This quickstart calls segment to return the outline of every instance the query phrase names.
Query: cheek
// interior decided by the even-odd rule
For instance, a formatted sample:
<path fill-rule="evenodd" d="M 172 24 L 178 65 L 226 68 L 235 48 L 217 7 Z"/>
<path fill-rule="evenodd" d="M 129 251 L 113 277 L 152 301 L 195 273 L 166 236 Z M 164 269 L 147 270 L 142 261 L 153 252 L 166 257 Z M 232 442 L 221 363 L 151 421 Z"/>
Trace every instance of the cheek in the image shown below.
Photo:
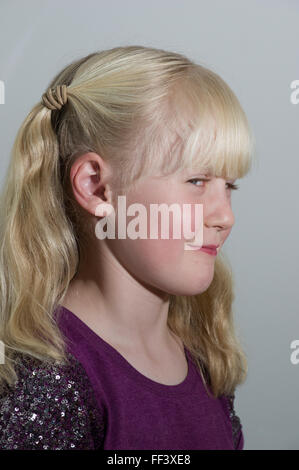
<path fill-rule="evenodd" d="M 195 295 L 204 292 L 209 286 L 212 281 L 214 273 L 214 263 L 210 255 L 184 250 L 184 243 L 180 240 L 165 240 L 139 239 L 133 240 L 128 238 L 123 240 L 109 240 L 110 248 L 114 255 L 127 271 L 137 279 L 147 284 L 155 287 L 164 292 L 175 295 Z"/>
<path fill-rule="evenodd" d="M 146 223 L 143 231 L 140 226 L 136 226 L 134 232 L 140 235 L 141 233 L 148 238 L 141 238 L 133 239 L 128 233 L 125 239 L 117 239 L 108 241 L 111 250 L 127 270 L 139 278 L 153 283 L 164 278 L 170 278 L 178 270 L 183 258 L 184 250 L 184 242 L 181 240 L 181 235 L 176 229 L 181 228 L 181 223 L 174 217 L 175 227 L 173 227 L 171 217 L 170 218 L 169 228 L 167 233 L 167 217 L 164 218 L 165 222 L 163 225 L 161 216 L 157 217 L 150 214 L 150 208 L 147 206 Z M 172 238 L 177 232 L 180 236 L 177 240 Z M 162 238 L 162 232 L 168 238 Z M 129 217 L 128 222 L 133 219 Z"/>
<path fill-rule="evenodd" d="M 150 203 L 143 201 L 144 212 L 140 209 L 132 208 L 132 212 L 127 212 L 126 223 L 124 230 L 126 234 L 126 239 L 117 239 L 118 229 L 118 218 L 116 215 L 115 226 L 116 239 L 108 242 L 112 250 L 125 267 L 137 274 L 141 273 L 146 275 L 150 273 L 156 275 L 168 269 L 174 270 L 182 255 L 183 245 L 182 237 L 183 237 L 181 208 L 178 204 L 177 216 L 174 216 L 170 210 L 169 221 L 166 209 L 163 216 L 155 207 L 151 207 L 150 204 L 163 204 L 161 201 L 155 202 L 152 197 Z M 133 198 L 127 198 L 127 208 L 136 202 Z M 135 235 L 147 238 L 142 238 L 132 239 Z M 173 202 L 166 202 L 170 205 Z"/>
<path fill-rule="evenodd" d="M 152 227 L 152 233 L 155 233 L 157 238 L 162 242 L 166 240 L 184 243 L 185 240 L 193 239 L 203 232 L 203 208 L 202 204 L 196 203 L 189 203 L 181 204 L 175 203 L 175 207 L 173 211 L 165 212 L 164 216 L 160 215 L 154 217 L 148 218 L 148 227 Z M 148 228 L 148 238 L 150 238 L 150 229 Z M 177 243 L 172 245 L 176 248 L 179 244 Z"/>
<path fill-rule="evenodd" d="M 126 267 L 131 267 L 135 274 L 140 273 L 156 275 L 166 273 L 174 276 L 177 271 L 186 267 L 192 268 L 192 261 L 186 259 L 185 241 L 195 239 L 200 241 L 197 235 L 202 232 L 202 205 L 193 203 L 186 202 L 185 205 L 176 203 L 175 211 L 164 212 L 164 216 L 159 212 L 152 210 L 149 204 L 145 204 L 146 209 L 146 213 L 143 218 L 138 217 L 139 221 L 144 223 L 142 231 L 139 225 L 135 224 L 132 233 L 143 234 L 148 238 L 144 239 L 132 239 L 129 234 L 125 239 L 119 239 L 112 242 L 111 246 L 118 258 L 123 262 Z M 127 230 L 130 224 L 137 217 L 132 215 L 127 217 Z M 118 232 L 117 219 L 116 221 L 116 233 Z M 168 202 L 169 206 L 174 202 Z"/>
<path fill-rule="evenodd" d="M 177 267 L 182 255 L 182 242 L 179 240 L 153 240 L 149 239 L 145 240 L 141 239 L 135 240 L 128 240 L 118 241 L 118 243 L 121 243 L 120 249 L 130 265 L 135 267 L 135 272 L 139 272 L 141 274 L 147 274 L 151 273 L 154 275 L 167 271 L 168 273 L 172 271 Z"/>
<path fill-rule="evenodd" d="M 175 295 L 195 295 L 204 292 L 212 282 L 214 274 L 214 260 L 207 254 L 189 251 L 184 251 L 184 247 L 181 240 L 136 240 L 134 245 L 126 246 L 126 264 L 138 279 L 142 280 L 150 285 L 154 286 L 164 292 Z M 134 244 L 132 240 L 130 242 Z"/>

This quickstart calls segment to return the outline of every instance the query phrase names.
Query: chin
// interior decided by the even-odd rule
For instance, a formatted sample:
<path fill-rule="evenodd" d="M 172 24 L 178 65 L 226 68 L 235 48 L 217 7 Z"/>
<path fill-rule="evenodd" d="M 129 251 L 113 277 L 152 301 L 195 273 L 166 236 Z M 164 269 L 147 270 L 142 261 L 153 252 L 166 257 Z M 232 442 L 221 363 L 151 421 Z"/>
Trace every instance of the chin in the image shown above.
<path fill-rule="evenodd" d="M 208 285 L 198 287 L 191 290 L 189 288 L 184 294 L 180 294 L 183 295 L 190 296 L 199 295 L 205 292 L 209 287 L 211 283 L 207 284 Z"/>
<path fill-rule="evenodd" d="M 185 278 L 184 283 L 181 283 L 178 287 L 178 285 L 171 287 L 167 288 L 167 292 L 172 295 L 191 296 L 197 295 L 201 294 L 207 290 L 211 284 L 213 278 L 202 281 L 204 280 L 200 280 L 192 279 L 188 284 Z"/>

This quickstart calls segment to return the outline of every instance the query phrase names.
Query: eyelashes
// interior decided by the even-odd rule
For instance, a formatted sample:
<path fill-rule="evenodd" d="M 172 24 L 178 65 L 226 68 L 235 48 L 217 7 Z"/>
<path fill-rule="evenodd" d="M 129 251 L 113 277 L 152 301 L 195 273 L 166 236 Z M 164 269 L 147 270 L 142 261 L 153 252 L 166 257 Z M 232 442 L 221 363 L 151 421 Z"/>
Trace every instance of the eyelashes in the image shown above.
<path fill-rule="evenodd" d="M 230 189 L 235 190 L 239 189 L 239 185 L 231 183 L 226 183 L 229 185 Z"/>
<path fill-rule="evenodd" d="M 239 185 L 238 185 L 234 183 L 225 183 L 228 185 L 229 189 L 234 190 L 235 190 L 239 189 Z M 193 178 L 189 180 L 188 181 L 188 182 L 197 181 L 210 181 L 209 179 L 197 178 Z M 198 186 L 200 187 L 203 185 Z M 195 186 L 197 186 L 196 184 Z"/>

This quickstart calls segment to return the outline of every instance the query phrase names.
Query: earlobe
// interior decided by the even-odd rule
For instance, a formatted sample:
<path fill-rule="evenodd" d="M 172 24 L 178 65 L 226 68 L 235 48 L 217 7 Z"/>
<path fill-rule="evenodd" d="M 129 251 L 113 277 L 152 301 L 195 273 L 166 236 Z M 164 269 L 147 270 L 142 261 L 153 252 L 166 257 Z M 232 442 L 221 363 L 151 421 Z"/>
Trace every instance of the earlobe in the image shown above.
<path fill-rule="evenodd" d="M 105 186 L 104 195 L 105 198 L 107 203 L 110 204 L 112 204 L 112 191 L 109 185 L 110 184 L 106 184 Z"/>
<path fill-rule="evenodd" d="M 114 210 L 113 206 L 109 203 L 106 203 L 104 202 L 97 205 L 95 211 L 95 216 L 100 217 L 109 217 L 114 211 Z"/>

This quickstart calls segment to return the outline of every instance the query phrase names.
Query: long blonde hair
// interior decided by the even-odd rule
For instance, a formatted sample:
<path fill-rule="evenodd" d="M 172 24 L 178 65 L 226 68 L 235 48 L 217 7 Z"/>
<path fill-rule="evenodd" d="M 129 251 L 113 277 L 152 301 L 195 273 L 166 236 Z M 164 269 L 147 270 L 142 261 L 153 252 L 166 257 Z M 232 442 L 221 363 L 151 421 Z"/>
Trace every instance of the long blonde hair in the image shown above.
<path fill-rule="evenodd" d="M 0 338 L 5 346 L 5 363 L 0 366 L 0 387 L 12 385 L 17 378 L 14 366 L 16 353 L 27 354 L 46 362 L 67 362 L 65 342 L 53 315 L 77 270 L 81 252 L 87 237 L 80 208 L 72 196 L 69 180 L 70 167 L 78 156 L 90 151 L 98 153 L 113 166 L 115 194 L 123 194 L 141 177 L 158 172 L 168 174 L 186 167 L 209 167 L 217 177 L 241 178 L 249 171 L 252 159 L 253 140 L 246 116 L 238 100 L 227 84 L 216 73 L 178 53 L 141 46 L 125 46 L 93 53 L 66 66 L 48 85 L 52 88 L 64 83 L 68 88 L 68 100 L 61 110 L 48 110 L 40 100 L 24 120 L 17 134 L 0 202 Z M 233 277 L 230 265 L 224 254 L 219 253 L 216 260 L 213 282 L 203 294 L 191 296 L 171 296 L 167 324 L 182 340 L 191 353 L 202 375 L 205 384 L 209 386 L 214 397 L 231 393 L 247 376 L 247 361 L 234 329 L 232 304 L 234 299 Z"/>

